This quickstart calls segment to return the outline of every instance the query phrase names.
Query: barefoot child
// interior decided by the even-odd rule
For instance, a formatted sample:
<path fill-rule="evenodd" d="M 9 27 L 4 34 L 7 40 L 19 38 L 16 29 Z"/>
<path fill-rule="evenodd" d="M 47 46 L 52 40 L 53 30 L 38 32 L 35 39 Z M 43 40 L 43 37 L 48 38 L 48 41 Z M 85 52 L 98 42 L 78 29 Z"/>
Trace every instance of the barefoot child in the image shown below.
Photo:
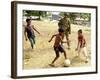
<path fill-rule="evenodd" d="M 62 41 L 64 33 L 64 30 L 62 29 L 57 30 L 59 31 L 59 33 L 52 36 L 50 40 L 49 41 L 50 43 L 55 36 L 54 50 L 56 55 L 56 56 L 54 60 L 53 60 L 51 64 L 53 67 L 55 62 L 59 57 L 59 52 L 61 52 L 62 53 L 63 51 L 65 59 L 67 59 L 66 53 L 62 46 L 61 47 L 61 43 L 67 43 L 63 41 Z"/>
<path fill-rule="evenodd" d="M 76 51 L 78 51 L 78 55 L 80 55 L 81 51 L 83 53 L 86 58 L 85 62 L 87 63 L 88 61 L 88 57 L 86 47 L 86 42 L 85 38 L 82 33 L 82 32 L 81 28 L 79 31 L 78 29 L 78 42 L 77 46 Z"/>
<path fill-rule="evenodd" d="M 31 24 L 31 19 L 26 19 L 27 25 L 25 27 L 25 31 L 24 31 L 26 42 L 28 37 L 29 40 L 32 48 L 33 50 L 35 42 L 35 38 L 34 29 L 39 35 L 40 33 L 35 29 L 34 25 Z M 27 32 L 27 36 L 26 34 Z"/>

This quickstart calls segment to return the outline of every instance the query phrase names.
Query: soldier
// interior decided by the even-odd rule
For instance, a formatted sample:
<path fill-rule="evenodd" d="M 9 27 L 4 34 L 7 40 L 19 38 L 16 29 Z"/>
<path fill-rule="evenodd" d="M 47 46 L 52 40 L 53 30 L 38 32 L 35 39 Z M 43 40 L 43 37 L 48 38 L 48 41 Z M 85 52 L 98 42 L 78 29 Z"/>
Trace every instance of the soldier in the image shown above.
<path fill-rule="evenodd" d="M 69 19 L 68 18 L 68 14 L 64 13 L 64 17 L 61 19 L 60 19 L 58 24 L 59 28 L 63 29 L 64 30 L 64 34 L 66 37 L 68 48 L 69 49 L 70 49 L 70 45 L 69 34 L 71 34 L 71 24 Z M 64 39 L 64 36 L 63 37 Z"/>

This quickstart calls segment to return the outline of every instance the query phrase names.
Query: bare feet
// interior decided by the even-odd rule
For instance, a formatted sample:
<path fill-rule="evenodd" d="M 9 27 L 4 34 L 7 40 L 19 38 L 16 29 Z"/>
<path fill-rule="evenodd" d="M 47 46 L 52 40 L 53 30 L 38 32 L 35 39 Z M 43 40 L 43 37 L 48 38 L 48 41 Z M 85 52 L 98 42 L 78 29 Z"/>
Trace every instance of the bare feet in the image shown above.
<path fill-rule="evenodd" d="M 53 64 L 48 64 L 52 67 L 55 67 L 55 65 Z"/>
<path fill-rule="evenodd" d="M 88 63 L 89 59 L 88 61 L 88 57 L 85 61 L 85 63 Z"/>

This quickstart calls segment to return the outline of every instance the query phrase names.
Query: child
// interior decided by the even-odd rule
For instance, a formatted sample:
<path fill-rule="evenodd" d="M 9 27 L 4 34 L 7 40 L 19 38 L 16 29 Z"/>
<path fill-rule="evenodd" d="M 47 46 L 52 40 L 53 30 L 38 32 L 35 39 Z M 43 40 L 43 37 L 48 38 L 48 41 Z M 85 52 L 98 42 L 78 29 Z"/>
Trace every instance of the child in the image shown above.
<path fill-rule="evenodd" d="M 59 58 L 59 52 L 61 52 L 62 53 L 63 51 L 65 59 L 67 59 L 66 53 L 62 46 L 61 47 L 61 43 L 67 43 L 63 41 L 62 41 L 64 33 L 64 30 L 63 29 L 59 29 L 59 33 L 54 35 L 53 35 L 49 41 L 50 43 L 55 36 L 54 50 L 56 55 L 56 57 L 55 58 L 50 65 L 53 66 L 54 66 L 55 61 Z"/>
<path fill-rule="evenodd" d="M 24 31 L 26 42 L 27 40 L 27 36 L 28 38 L 29 39 L 32 49 L 33 49 L 35 42 L 35 38 L 34 29 L 39 35 L 40 33 L 35 29 L 34 25 L 31 24 L 31 19 L 26 19 L 27 24 L 25 28 L 25 31 Z M 26 34 L 27 32 L 27 35 Z"/>
<path fill-rule="evenodd" d="M 87 63 L 88 61 L 88 57 L 86 47 L 86 41 L 82 33 L 82 32 L 81 28 L 79 31 L 78 29 L 78 44 L 76 50 L 77 51 L 78 49 L 78 54 L 79 56 L 81 52 L 82 50 L 82 52 L 86 58 L 85 62 Z"/>

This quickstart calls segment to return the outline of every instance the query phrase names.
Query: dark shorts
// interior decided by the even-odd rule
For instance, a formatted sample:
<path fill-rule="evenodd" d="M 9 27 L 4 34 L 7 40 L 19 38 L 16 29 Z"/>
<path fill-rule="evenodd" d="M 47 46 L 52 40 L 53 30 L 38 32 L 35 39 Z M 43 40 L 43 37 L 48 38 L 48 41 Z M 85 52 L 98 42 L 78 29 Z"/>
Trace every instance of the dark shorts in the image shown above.
<path fill-rule="evenodd" d="M 59 52 L 62 52 L 60 53 L 64 52 L 65 52 L 65 51 L 61 45 L 57 47 L 54 46 L 54 50 L 56 54 L 57 58 L 59 56 Z"/>

